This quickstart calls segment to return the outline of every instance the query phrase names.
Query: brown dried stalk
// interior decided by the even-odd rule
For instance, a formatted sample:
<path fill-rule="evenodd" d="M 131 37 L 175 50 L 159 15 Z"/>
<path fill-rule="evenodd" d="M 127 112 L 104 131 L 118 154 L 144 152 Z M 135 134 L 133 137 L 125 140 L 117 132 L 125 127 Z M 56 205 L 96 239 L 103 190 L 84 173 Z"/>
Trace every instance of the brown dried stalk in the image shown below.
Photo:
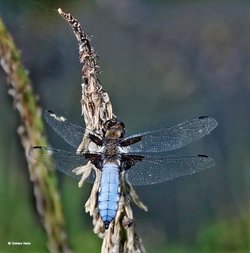
<path fill-rule="evenodd" d="M 35 196 L 37 209 L 44 227 L 47 233 L 49 251 L 55 253 L 68 253 L 72 252 L 69 247 L 66 232 L 64 228 L 64 221 L 60 199 L 57 187 L 56 179 L 50 162 L 38 163 L 36 161 L 29 159 L 28 152 L 32 146 L 40 145 L 43 146 L 47 146 L 47 142 L 44 134 L 44 130 L 41 115 L 41 111 L 37 104 L 30 80 L 24 67 L 21 62 L 20 53 L 16 47 L 12 38 L 6 29 L 1 19 L 0 20 L 0 55 L 1 65 L 7 76 L 7 79 L 10 85 L 9 93 L 13 98 L 13 103 L 14 107 L 19 113 L 23 124 L 18 129 L 18 133 L 25 151 L 30 177 L 33 187 L 33 191 Z M 38 156 L 36 160 L 41 160 Z"/>
<path fill-rule="evenodd" d="M 85 209 L 93 218 L 94 232 L 103 238 L 102 253 L 140 253 L 145 252 L 141 239 L 136 235 L 131 203 L 133 202 L 146 211 L 146 208 L 139 199 L 131 185 L 128 184 L 124 178 L 124 175 L 121 175 L 121 195 L 118 209 L 115 220 L 110 225 L 109 229 L 105 231 L 104 226 L 99 216 L 97 205 L 97 199 L 101 172 L 89 163 L 87 167 L 79 168 L 76 173 L 83 173 L 82 179 L 79 183 L 79 187 L 81 187 L 86 177 L 84 170 L 88 169 L 88 171 L 93 168 L 96 173 L 96 180 L 93 186 L 91 194 L 85 205 Z M 78 41 L 79 47 L 80 63 L 83 63 L 82 72 L 82 77 L 83 81 L 82 86 L 82 97 L 81 101 L 82 111 L 85 120 L 86 128 L 94 132 L 101 134 L 102 126 L 104 122 L 114 117 L 110 100 L 108 95 L 103 89 L 97 77 L 99 67 L 98 64 L 98 57 L 90 43 L 89 39 L 82 29 L 78 21 L 70 14 L 66 14 L 60 9 L 58 9 L 59 14 L 70 24 Z M 80 153 L 89 149 L 89 145 L 88 132 L 86 132 L 83 141 L 76 152 Z"/>

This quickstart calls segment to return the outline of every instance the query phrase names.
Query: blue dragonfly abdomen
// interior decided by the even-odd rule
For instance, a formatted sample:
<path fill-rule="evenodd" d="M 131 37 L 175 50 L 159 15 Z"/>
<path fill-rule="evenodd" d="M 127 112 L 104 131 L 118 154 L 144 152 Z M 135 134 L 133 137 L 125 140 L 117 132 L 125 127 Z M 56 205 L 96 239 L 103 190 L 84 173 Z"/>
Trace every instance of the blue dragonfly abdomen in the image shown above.
<path fill-rule="evenodd" d="M 112 163 L 106 163 L 103 165 L 100 186 L 98 200 L 99 213 L 102 220 L 104 224 L 106 229 L 108 228 L 110 223 L 115 217 L 117 211 L 119 199 L 120 197 L 120 192 L 119 167 L 116 163 L 110 162 Z"/>

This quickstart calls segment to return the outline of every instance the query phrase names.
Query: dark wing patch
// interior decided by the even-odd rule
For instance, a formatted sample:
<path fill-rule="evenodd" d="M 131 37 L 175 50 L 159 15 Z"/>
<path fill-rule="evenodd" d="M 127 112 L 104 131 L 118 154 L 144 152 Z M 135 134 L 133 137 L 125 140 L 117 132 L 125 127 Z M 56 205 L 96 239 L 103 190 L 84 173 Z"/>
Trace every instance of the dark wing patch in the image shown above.
<path fill-rule="evenodd" d="M 129 146 L 133 144 L 138 143 L 140 140 L 141 142 L 142 137 L 140 136 L 134 136 L 136 137 L 127 138 L 123 139 L 120 143 L 120 146 L 123 147 Z"/>

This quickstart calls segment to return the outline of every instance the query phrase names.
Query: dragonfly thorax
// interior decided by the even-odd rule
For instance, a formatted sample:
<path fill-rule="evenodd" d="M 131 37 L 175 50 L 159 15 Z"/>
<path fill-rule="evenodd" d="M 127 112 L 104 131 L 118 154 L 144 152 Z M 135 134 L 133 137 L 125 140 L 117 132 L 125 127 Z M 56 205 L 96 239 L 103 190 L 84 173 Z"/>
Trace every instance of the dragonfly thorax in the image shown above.
<path fill-rule="evenodd" d="M 117 138 L 105 138 L 104 145 L 104 155 L 105 159 L 112 160 L 110 161 L 118 159 L 119 153 L 119 139 Z"/>

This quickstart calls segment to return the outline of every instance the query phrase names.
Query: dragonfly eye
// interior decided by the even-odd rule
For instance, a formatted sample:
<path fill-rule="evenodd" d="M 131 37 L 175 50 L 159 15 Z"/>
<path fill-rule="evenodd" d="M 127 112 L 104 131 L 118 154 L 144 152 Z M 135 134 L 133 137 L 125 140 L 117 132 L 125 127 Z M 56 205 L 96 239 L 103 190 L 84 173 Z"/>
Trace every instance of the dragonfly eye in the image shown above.
<path fill-rule="evenodd" d="M 122 122 L 120 122 L 120 124 L 121 128 L 125 129 L 125 124 Z"/>
<path fill-rule="evenodd" d="M 104 122 L 103 127 L 104 131 L 106 131 L 112 127 L 114 125 L 116 124 L 114 123 L 118 122 L 114 119 L 109 119 L 111 120 L 106 120 L 108 121 Z"/>
<path fill-rule="evenodd" d="M 120 123 L 120 126 L 121 136 L 119 137 L 123 138 L 125 133 L 125 124 L 122 122 L 118 122 Z"/>
<path fill-rule="evenodd" d="M 104 122 L 103 127 L 104 131 L 106 131 L 112 128 L 115 129 L 124 129 L 125 127 L 124 123 L 119 121 L 118 120 L 113 118 L 114 119 L 107 120 L 109 121 Z"/>

